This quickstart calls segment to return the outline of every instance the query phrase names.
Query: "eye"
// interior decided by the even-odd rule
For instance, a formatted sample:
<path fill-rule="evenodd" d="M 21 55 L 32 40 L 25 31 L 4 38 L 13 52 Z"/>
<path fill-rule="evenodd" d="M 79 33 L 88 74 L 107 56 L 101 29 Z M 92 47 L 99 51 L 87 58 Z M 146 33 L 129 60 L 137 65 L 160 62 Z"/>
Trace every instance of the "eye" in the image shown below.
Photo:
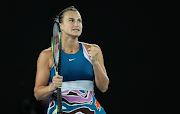
<path fill-rule="evenodd" d="M 73 22 L 73 19 L 68 20 L 71 22 Z"/>
<path fill-rule="evenodd" d="M 82 22 L 82 20 L 78 20 L 78 22 Z"/>

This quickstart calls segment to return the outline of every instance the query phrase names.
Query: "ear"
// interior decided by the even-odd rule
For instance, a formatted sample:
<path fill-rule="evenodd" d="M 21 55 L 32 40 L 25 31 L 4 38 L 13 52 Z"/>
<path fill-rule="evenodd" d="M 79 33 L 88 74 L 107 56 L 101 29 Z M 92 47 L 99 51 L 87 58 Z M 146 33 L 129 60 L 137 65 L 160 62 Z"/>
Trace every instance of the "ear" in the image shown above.
<path fill-rule="evenodd" d="M 62 32 L 63 28 L 62 25 L 63 27 L 62 23 L 59 23 L 60 29 Z"/>

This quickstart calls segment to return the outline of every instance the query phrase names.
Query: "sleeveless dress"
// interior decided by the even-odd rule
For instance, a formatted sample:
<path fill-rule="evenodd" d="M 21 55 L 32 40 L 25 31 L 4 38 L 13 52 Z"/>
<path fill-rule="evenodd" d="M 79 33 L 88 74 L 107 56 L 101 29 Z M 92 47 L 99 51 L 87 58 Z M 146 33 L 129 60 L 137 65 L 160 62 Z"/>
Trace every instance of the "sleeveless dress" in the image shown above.
<path fill-rule="evenodd" d="M 90 59 L 84 46 L 83 43 L 79 42 L 79 44 L 80 48 L 78 52 L 74 54 L 69 54 L 65 53 L 62 49 L 61 68 L 61 76 L 63 76 L 63 83 L 61 88 L 62 94 L 62 107 L 63 113 L 61 114 L 106 114 L 106 113 L 103 108 L 96 99 L 94 93 L 94 78 L 95 78 L 92 65 Z M 54 91 L 50 98 L 48 110 L 47 109 L 47 114 L 57 114 L 57 91 Z M 52 80 L 55 75 L 55 70 L 54 65 L 51 69 L 50 73 L 49 84 L 52 84 Z"/>

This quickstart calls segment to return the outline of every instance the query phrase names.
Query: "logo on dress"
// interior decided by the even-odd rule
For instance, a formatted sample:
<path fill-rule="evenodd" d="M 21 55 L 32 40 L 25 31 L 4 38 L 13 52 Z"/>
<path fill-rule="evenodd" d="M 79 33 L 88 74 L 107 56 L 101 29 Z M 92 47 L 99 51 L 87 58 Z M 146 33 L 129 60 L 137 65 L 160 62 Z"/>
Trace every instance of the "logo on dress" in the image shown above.
<path fill-rule="evenodd" d="M 69 61 L 72 61 L 76 59 L 76 58 L 72 59 L 69 59 Z"/>

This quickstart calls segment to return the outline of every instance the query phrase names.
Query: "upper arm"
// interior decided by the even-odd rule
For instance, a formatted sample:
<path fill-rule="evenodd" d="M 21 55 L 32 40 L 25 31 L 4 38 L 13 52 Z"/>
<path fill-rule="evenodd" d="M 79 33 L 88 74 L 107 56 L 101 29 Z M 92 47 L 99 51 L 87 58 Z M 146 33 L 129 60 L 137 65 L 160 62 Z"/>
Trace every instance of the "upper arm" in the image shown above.
<path fill-rule="evenodd" d="M 99 51 L 98 56 L 98 61 L 101 66 L 102 70 L 103 68 L 104 74 L 105 72 L 107 76 L 106 70 L 104 64 L 104 60 L 102 52 L 99 46 L 94 44 L 83 43 L 83 44 L 85 47 L 87 51 L 89 47 L 90 48 L 93 46 L 97 48 L 98 48 Z"/>
<path fill-rule="evenodd" d="M 98 56 L 98 61 L 101 66 L 102 70 L 103 68 L 104 73 L 108 74 L 106 72 L 106 70 L 104 64 L 104 60 L 103 55 L 101 49 L 98 45 L 94 46 L 97 47 L 99 51 Z"/>
<path fill-rule="evenodd" d="M 35 86 L 34 90 L 37 90 L 35 89 L 39 86 L 46 86 L 48 82 L 50 74 L 49 63 L 49 53 L 46 51 L 42 51 L 39 56 L 37 62 L 37 68 L 36 77 Z"/>

